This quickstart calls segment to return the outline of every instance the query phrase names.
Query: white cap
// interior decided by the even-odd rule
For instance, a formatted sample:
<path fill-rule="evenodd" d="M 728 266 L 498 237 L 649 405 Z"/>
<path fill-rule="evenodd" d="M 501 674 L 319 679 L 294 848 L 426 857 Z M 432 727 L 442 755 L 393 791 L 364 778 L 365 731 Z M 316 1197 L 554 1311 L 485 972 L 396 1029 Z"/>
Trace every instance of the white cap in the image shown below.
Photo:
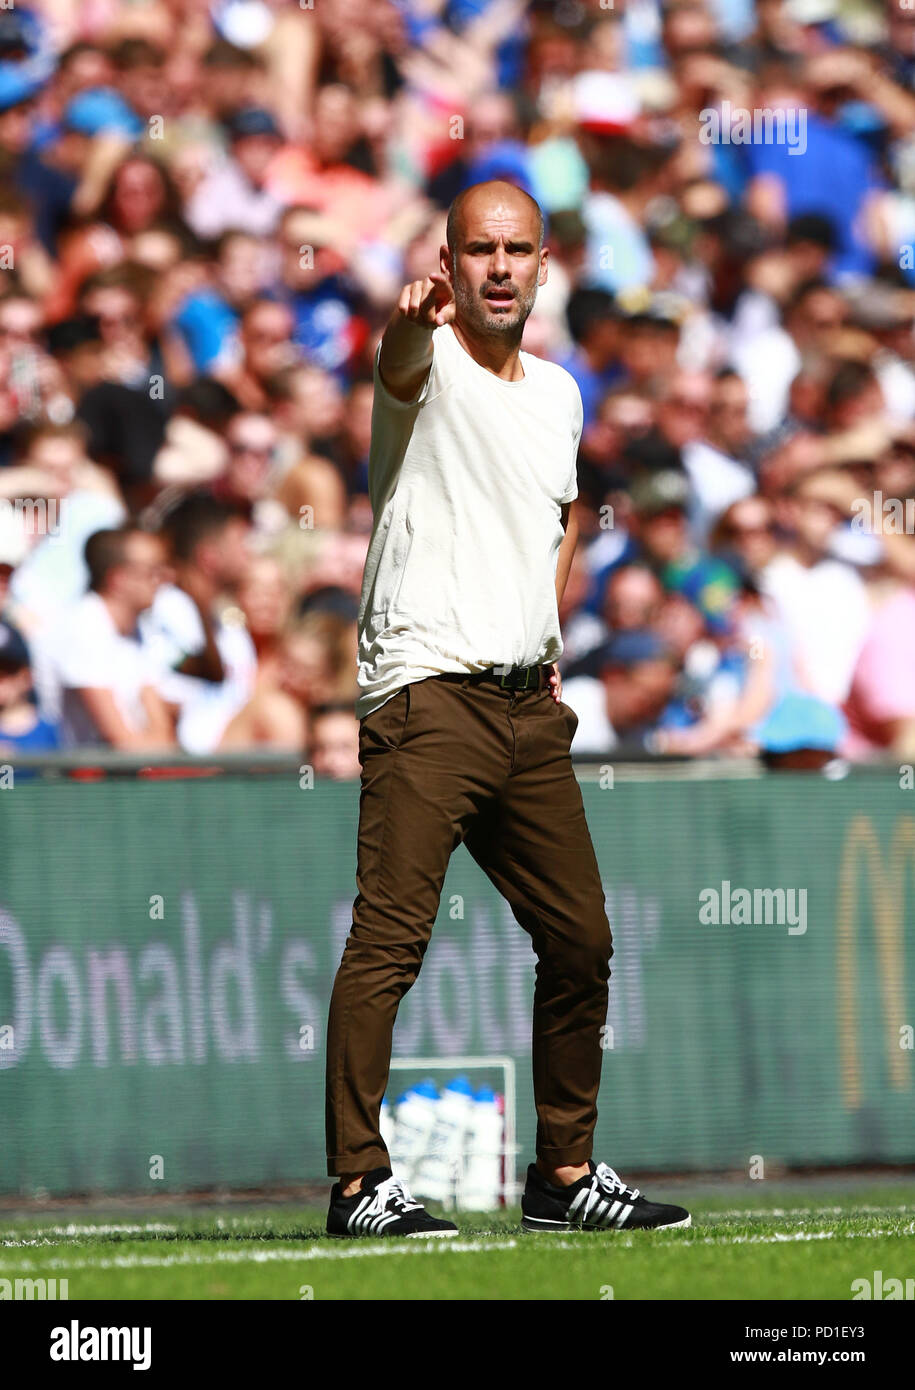
<path fill-rule="evenodd" d="M 572 101 L 575 120 L 579 125 L 617 129 L 629 127 L 639 114 L 640 102 L 634 85 L 628 75 L 594 70 L 581 73 L 572 80 Z"/>
<path fill-rule="evenodd" d="M 22 562 L 28 551 L 28 542 L 24 532 L 21 518 L 6 499 L 0 499 L 0 563 L 16 567 Z"/>

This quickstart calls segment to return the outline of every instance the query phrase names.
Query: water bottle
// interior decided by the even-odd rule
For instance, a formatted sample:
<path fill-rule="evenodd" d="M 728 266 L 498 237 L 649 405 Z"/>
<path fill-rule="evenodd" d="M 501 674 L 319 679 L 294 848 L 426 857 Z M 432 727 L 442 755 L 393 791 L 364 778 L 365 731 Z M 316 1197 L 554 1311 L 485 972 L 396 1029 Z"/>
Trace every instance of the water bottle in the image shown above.
<path fill-rule="evenodd" d="M 438 1091 L 434 1081 L 427 1079 L 406 1090 L 397 1100 L 395 1115 L 394 1131 L 389 1149 L 392 1169 L 410 1185 L 414 1182 L 417 1168 L 428 1148 L 437 1115 Z"/>
<path fill-rule="evenodd" d="M 448 1207 L 455 1206 L 462 1171 L 466 1136 L 473 1108 L 473 1089 L 467 1077 L 458 1076 L 446 1084 L 437 1103 L 435 1123 L 425 1156 L 421 1159 L 414 1177 L 414 1185 L 417 1193 L 438 1201 Z"/>
<path fill-rule="evenodd" d="M 502 1152 L 504 1140 L 504 1122 L 499 1100 L 490 1087 L 483 1084 L 474 1093 L 467 1142 L 467 1157 L 463 1180 L 459 1192 L 459 1206 L 465 1210 L 486 1211 L 494 1209 L 500 1205 L 502 1181 Z"/>

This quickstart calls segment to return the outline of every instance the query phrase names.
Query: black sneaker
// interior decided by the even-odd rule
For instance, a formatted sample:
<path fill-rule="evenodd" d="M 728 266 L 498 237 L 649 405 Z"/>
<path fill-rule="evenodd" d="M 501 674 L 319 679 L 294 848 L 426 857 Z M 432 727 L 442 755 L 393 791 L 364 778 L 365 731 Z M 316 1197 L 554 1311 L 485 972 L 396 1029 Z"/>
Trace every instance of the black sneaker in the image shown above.
<path fill-rule="evenodd" d="M 529 1232 L 559 1232 L 575 1230 L 613 1230 L 658 1229 L 691 1226 L 691 1214 L 682 1207 L 650 1202 L 636 1189 L 629 1189 L 609 1165 L 589 1161 L 590 1173 L 570 1186 L 556 1187 L 549 1183 L 533 1164 L 529 1168 L 522 1203 L 522 1230 Z"/>
<path fill-rule="evenodd" d="M 458 1228 L 450 1222 L 430 1216 L 422 1205 L 414 1200 L 403 1181 L 393 1177 L 391 1168 L 379 1168 L 363 1176 L 361 1189 L 351 1197 L 343 1197 L 341 1183 L 336 1183 L 331 1192 L 327 1224 L 327 1235 L 338 1238 L 373 1237 L 450 1237 L 458 1234 Z"/>

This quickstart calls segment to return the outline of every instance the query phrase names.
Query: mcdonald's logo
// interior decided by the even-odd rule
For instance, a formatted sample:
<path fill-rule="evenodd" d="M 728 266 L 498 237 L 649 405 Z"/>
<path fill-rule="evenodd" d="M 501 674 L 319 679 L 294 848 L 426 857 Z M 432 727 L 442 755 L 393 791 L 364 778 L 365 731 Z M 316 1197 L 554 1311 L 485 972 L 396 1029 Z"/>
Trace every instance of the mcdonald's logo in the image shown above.
<path fill-rule="evenodd" d="M 905 910 L 907 897 L 906 870 L 909 861 L 915 877 L 915 818 L 905 815 L 896 822 L 887 864 L 883 858 L 879 840 L 869 817 L 860 814 L 852 819 L 845 839 L 840 867 L 837 934 L 837 990 L 840 1069 L 843 1100 L 847 1108 L 857 1109 L 863 1102 L 859 1048 L 857 979 L 859 906 L 864 879 L 870 887 L 882 1006 L 883 1028 L 890 1082 L 898 1090 L 911 1088 L 910 1054 L 899 1046 L 900 1029 L 912 1020 L 906 1017 L 905 976 Z"/>

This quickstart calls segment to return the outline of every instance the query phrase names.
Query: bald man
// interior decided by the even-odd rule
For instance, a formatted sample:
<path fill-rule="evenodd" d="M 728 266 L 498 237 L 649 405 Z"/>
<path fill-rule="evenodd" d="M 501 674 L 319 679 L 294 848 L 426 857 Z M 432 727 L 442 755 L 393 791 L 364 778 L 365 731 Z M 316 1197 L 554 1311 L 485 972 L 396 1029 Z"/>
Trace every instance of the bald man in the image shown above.
<path fill-rule="evenodd" d="M 690 1224 L 685 1209 L 649 1202 L 592 1155 L 612 947 L 601 880 L 569 751 L 578 717 L 561 699 L 559 606 L 575 546 L 576 461 L 583 416 L 579 389 L 564 369 L 520 350 L 523 330 L 549 266 L 541 210 L 533 199 L 509 184 L 494 180 L 466 189 L 451 205 L 438 271 L 405 287 L 376 352 L 369 483 L 374 525 L 366 562 L 359 619 L 360 802 L 357 883 L 352 925 L 334 985 L 328 1022 L 326 1107 L 328 1172 L 335 1177 L 326 1229 L 333 1236 L 451 1236 L 457 1227 L 428 1213 L 393 1173 L 379 1126 L 398 1003 L 416 979 L 431 934 L 450 857 L 461 842 L 507 901 L 537 953 L 532 1049 L 537 1161 L 528 1168 L 521 1220 L 525 1231 L 626 1230 Z"/>

